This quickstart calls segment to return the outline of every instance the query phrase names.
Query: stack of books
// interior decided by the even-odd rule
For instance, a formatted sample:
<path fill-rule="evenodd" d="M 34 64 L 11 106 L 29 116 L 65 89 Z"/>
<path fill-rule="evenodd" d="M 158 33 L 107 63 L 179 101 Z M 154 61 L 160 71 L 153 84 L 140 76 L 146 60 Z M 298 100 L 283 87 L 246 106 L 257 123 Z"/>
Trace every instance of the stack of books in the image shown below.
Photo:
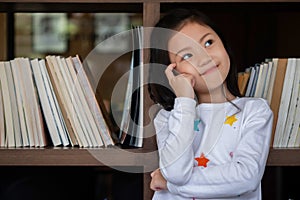
<path fill-rule="evenodd" d="M 300 58 L 273 58 L 271 59 L 267 59 L 263 62 L 247 68 L 244 72 L 240 72 L 238 76 L 239 86 L 240 92 L 244 95 L 250 97 L 259 97 L 267 100 L 274 114 L 273 132 L 272 135 L 273 147 L 280 147 L 284 148 L 289 147 L 300 147 L 300 69 Z"/>
<path fill-rule="evenodd" d="M 0 147 L 43 147 L 48 145 L 57 146 L 101 147 L 106 147 L 114 145 L 110 129 L 103 115 L 103 111 L 99 105 L 86 74 L 79 56 L 69 57 L 65 57 L 49 55 L 44 59 L 14 58 L 13 60 L 0 62 Z"/>

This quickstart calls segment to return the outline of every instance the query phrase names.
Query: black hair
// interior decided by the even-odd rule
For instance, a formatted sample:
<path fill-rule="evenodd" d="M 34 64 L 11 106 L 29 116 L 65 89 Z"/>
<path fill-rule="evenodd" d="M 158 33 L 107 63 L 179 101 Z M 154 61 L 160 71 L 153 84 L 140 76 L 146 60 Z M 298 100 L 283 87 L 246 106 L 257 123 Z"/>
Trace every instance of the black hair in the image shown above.
<path fill-rule="evenodd" d="M 226 42 L 224 37 L 216 25 L 206 15 L 199 11 L 194 9 L 181 9 L 183 8 L 173 10 L 162 17 L 156 25 L 152 32 L 150 41 L 151 47 L 156 47 L 150 49 L 150 60 L 149 81 L 148 88 L 150 97 L 154 102 L 159 104 L 163 106 L 167 110 L 172 110 L 174 105 L 174 101 L 176 97 L 169 85 L 167 77 L 164 74 L 165 69 L 170 63 L 169 55 L 167 49 L 167 42 L 170 38 L 172 32 L 166 32 L 166 34 L 161 34 L 163 29 L 169 30 L 179 31 L 186 23 L 191 22 L 195 22 L 199 24 L 207 26 L 211 28 L 215 31 L 222 41 L 225 48 L 230 59 L 230 69 L 228 75 L 225 80 L 227 85 L 228 90 L 235 96 L 241 96 L 238 88 L 237 79 L 237 68 L 234 63 L 233 54 L 231 50 Z M 164 28 L 162 29 L 157 29 L 159 28 Z"/>

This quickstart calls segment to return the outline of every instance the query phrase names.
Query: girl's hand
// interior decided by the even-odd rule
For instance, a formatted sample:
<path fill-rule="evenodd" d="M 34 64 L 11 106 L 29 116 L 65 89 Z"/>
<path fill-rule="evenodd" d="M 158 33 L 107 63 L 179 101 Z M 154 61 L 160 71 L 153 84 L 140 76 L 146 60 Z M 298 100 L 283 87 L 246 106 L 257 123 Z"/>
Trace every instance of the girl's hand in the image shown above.
<path fill-rule="evenodd" d="M 169 81 L 170 86 L 171 86 L 174 91 L 176 96 L 179 97 L 188 97 L 194 99 L 194 91 L 193 86 L 194 88 L 195 81 L 193 76 L 189 74 L 184 74 L 174 75 L 174 74 L 172 70 L 177 66 L 175 65 L 177 64 L 173 63 L 166 68 L 165 73 Z"/>
<path fill-rule="evenodd" d="M 157 191 L 163 190 L 167 190 L 167 182 L 163 176 L 162 175 L 159 169 L 157 169 L 151 173 L 152 181 L 151 179 L 150 187 L 152 190 Z"/>

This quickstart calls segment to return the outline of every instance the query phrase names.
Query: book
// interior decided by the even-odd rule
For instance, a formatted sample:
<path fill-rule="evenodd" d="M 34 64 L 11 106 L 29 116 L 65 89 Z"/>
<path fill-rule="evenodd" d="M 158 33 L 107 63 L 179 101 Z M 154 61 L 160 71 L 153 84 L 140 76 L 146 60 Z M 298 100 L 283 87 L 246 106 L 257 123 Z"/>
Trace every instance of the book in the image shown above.
<path fill-rule="evenodd" d="M 243 97 L 245 95 L 247 86 L 249 81 L 250 75 L 250 68 L 246 68 L 245 72 L 239 72 L 238 75 L 238 84 L 240 93 Z"/>
<path fill-rule="evenodd" d="M 61 136 L 62 144 L 65 146 L 69 145 L 74 146 L 78 145 L 78 142 L 76 136 L 75 136 L 72 128 L 71 127 L 70 122 L 66 117 L 65 119 L 64 113 L 66 113 L 65 108 L 60 106 L 59 100 L 55 92 L 55 88 L 52 83 L 50 77 L 48 73 L 45 59 L 40 59 L 39 62 L 40 68 L 45 84 L 45 86 L 49 100 L 51 103 L 51 108 L 53 109 L 53 113 L 55 117 L 59 131 L 59 132 Z M 67 137 L 69 141 L 66 140 Z"/>
<path fill-rule="evenodd" d="M 4 62 L 7 80 L 9 92 L 9 95 L 11 104 L 11 108 L 13 120 L 13 127 L 14 131 L 13 133 L 14 135 L 15 147 L 20 147 L 23 145 L 22 142 L 22 136 L 20 122 L 18 114 L 17 100 L 15 88 L 12 71 L 11 67 L 10 62 L 6 61 L 7 62 Z"/>
<path fill-rule="evenodd" d="M 53 85 L 54 91 L 58 99 L 59 104 L 62 109 L 62 113 L 65 120 L 66 121 L 68 121 L 67 125 L 68 131 L 76 136 L 77 142 L 80 147 L 86 147 L 90 146 L 90 143 L 86 137 L 84 128 L 83 130 L 82 127 L 82 122 L 78 117 L 76 110 L 76 106 L 74 106 L 74 102 L 66 86 L 55 57 L 56 56 L 52 56 L 48 55 L 47 57 L 46 55 L 46 65 L 50 78 L 51 81 Z"/>
<path fill-rule="evenodd" d="M 257 76 L 256 87 L 254 93 L 254 97 L 262 98 L 263 96 L 265 85 L 266 85 L 268 66 L 266 63 L 261 63 L 259 66 L 259 70 Z"/>
<path fill-rule="evenodd" d="M 131 59 L 130 69 L 128 75 L 128 79 L 126 91 L 124 99 L 124 103 L 123 107 L 122 118 L 120 126 L 120 129 L 119 136 L 121 144 L 125 143 L 124 142 L 129 129 L 129 125 L 131 122 L 130 110 L 131 106 L 132 99 L 131 97 L 133 85 L 133 80 L 134 60 L 134 56 L 132 56 Z"/>
<path fill-rule="evenodd" d="M 85 125 L 89 130 L 88 133 L 90 138 L 91 138 L 93 145 L 93 147 L 102 146 L 104 145 L 103 141 L 99 132 L 100 132 L 96 123 L 95 119 L 89 106 L 86 98 L 85 93 L 86 88 L 83 88 L 81 84 L 75 71 L 75 67 L 73 62 L 72 61 L 72 60 L 67 61 L 64 57 L 58 57 L 56 58 L 60 59 L 64 66 L 65 70 L 69 76 L 68 75 L 71 84 L 73 87 L 73 89 L 75 96 L 78 100 L 78 102 L 82 109 L 80 115 L 84 115 Z"/>
<path fill-rule="evenodd" d="M 254 69 L 255 67 L 254 76 L 253 83 L 252 83 L 250 92 L 249 97 L 254 97 L 257 85 L 258 76 L 260 71 L 260 64 L 255 64 Z"/>
<path fill-rule="evenodd" d="M 23 87 L 23 80 L 20 70 L 19 72 L 19 67 L 17 62 L 15 59 L 8 62 L 10 62 L 14 81 L 14 84 L 16 92 L 16 96 L 18 111 L 19 116 L 18 116 L 20 123 L 21 132 L 22 136 L 22 146 L 25 147 L 30 146 L 30 144 L 33 144 L 32 138 L 28 131 L 29 131 L 27 124 L 26 117 L 27 113 L 25 111 L 25 104 L 26 100 L 24 96 Z"/>
<path fill-rule="evenodd" d="M 94 118 L 97 126 L 99 130 L 99 134 L 104 143 L 105 147 L 106 146 L 114 145 L 114 141 L 112 139 L 111 134 L 112 134 L 106 122 L 103 114 L 99 104 L 97 101 L 90 82 L 84 69 L 81 61 L 78 55 L 74 56 L 76 57 L 70 57 L 66 58 L 67 62 L 72 63 L 74 67 L 76 75 L 77 75 L 77 79 L 81 85 L 83 89 L 85 96 L 87 102 Z"/>
<path fill-rule="evenodd" d="M 296 69 L 294 85 L 291 102 L 291 105 L 288 118 L 289 118 L 287 123 L 289 124 L 286 129 L 285 131 L 289 131 L 289 135 L 287 145 L 287 147 L 299 147 L 300 144 L 298 143 L 297 142 L 297 137 L 299 133 L 298 130 L 299 130 L 300 122 L 300 75 L 300 61 L 298 58 L 297 60 L 297 69 Z"/>
<path fill-rule="evenodd" d="M 267 98 L 266 96 L 267 101 L 269 104 L 269 105 L 271 104 L 272 96 L 274 88 L 274 84 L 277 71 L 278 61 L 280 59 L 276 58 L 273 58 L 272 61 L 272 68 L 270 76 L 269 87 L 267 94 Z"/>
<path fill-rule="evenodd" d="M 33 109 L 32 110 L 33 103 L 31 95 L 32 95 L 31 90 L 27 92 L 27 88 L 31 87 L 29 81 L 25 79 L 25 77 L 30 76 L 25 66 L 24 65 L 22 58 L 15 58 L 14 60 L 12 68 L 16 68 L 14 69 L 19 72 L 16 73 L 18 76 L 16 80 L 20 82 L 20 89 L 19 87 L 21 94 L 22 101 L 21 99 L 22 104 L 22 108 L 24 111 L 24 117 L 23 119 L 26 125 L 28 139 L 29 141 L 29 146 L 39 146 L 39 141 L 36 128 L 34 124 L 35 123 L 35 119 Z"/>
<path fill-rule="evenodd" d="M 297 131 L 297 127 L 295 127 L 297 134 L 294 146 L 293 147 L 297 148 L 295 147 L 299 148 L 300 146 L 300 124 Z M 297 113 L 299 113 L 298 111 Z M 297 121 L 299 121 L 298 119 Z"/>
<path fill-rule="evenodd" d="M 274 147 L 282 147 L 283 143 L 282 144 L 283 139 L 284 129 L 285 127 L 288 114 L 288 109 L 290 105 L 290 100 L 292 92 L 292 89 L 294 78 L 296 66 L 296 59 L 294 58 L 288 58 L 288 61 L 282 90 L 280 102 L 280 105 L 278 113 L 278 117 L 276 125 L 274 140 L 274 144 L 273 142 Z"/>
<path fill-rule="evenodd" d="M 128 83 L 130 84 L 126 91 L 126 95 L 125 99 L 130 98 L 132 99 L 128 101 L 125 101 L 121 123 L 122 125 L 126 125 L 128 127 L 121 127 L 120 138 L 121 143 L 127 145 L 137 147 L 142 147 L 143 143 L 143 97 L 144 93 L 143 88 L 143 82 L 144 82 L 143 78 L 144 74 L 143 69 L 143 39 L 144 41 L 143 34 L 143 27 L 137 27 L 132 30 L 132 37 L 133 47 L 131 64 L 129 78 Z"/>
<path fill-rule="evenodd" d="M 64 130 L 62 127 L 61 121 L 59 120 L 57 111 L 56 107 L 54 103 L 52 94 L 49 90 L 51 87 L 48 85 L 50 84 L 47 79 L 45 75 L 44 67 L 44 63 L 40 65 L 40 63 L 38 59 L 35 59 L 31 60 L 31 66 L 36 84 L 39 97 L 43 113 L 51 139 L 53 146 L 57 146 L 62 145 L 67 146 L 69 143 L 66 141 L 63 142 L 62 140 L 61 134 L 63 134 Z"/>
<path fill-rule="evenodd" d="M 270 89 L 270 84 L 271 76 L 273 69 L 273 62 L 271 61 L 267 61 L 263 64 L 265 65 L 267 69 L 266 70 L 265 82 L 262 94 L 262 98 L 266 99 L 267 100 L 268 93 Z"/>
<path fill-rule="evenodd" d="M 278 143 L 278 141 L 275 142 L 275 131 L 278 117 L 278 113 L 280 105 L 281 95 L 283 87 L 284 80 L 287 66 L 287 63 L 288 59 L 286 58 L 278 58 L 276 74 L 274 80 L 272 96 L 271 100 L 270 107 L 273 112 L 273 119 L 272 136 L 271 141 L 274 142 L 270 145 L 274 147 L 274 143 Z"/>
<path fill-rule="evenodd" d="M 54 62 L 57 66 L 56 67 L 60 73 L 62 78 L 62 81 L 67 92 L 69 96 L 69 100 L 71 104 L 73 112 L 73 116 L 77 118 L 80 124 L 82 132 L 80 132 L 80 134 L 82 133 L 88 143 L 88 147 L 92 147 L 96 146 L 97 141 L 96 143 L 93 133 L 92 135 L 92 128 L 88 119 L 87 118 L 87 112 L 84 108 L 84 105 L 81 99 L 82 98 L 79 93 L 78 86 L 75 85 L 69 72 L 64 61 L 63 63 L 59 56 L 53 56 Z"/>
<path fill-rule="evenodd" d="M 12 111 L 11 98 L 10 100 L 9 88 L 7 79 L 7 75 L 5 70 L 5 66 L 4 62 L 0 62 L 0 80 L 2 91 L 3 103 L 4 111 L 5 131 L 4 138 L 1 139 L 4 141 L 3 145 L 7 147 L 13 147 L 15 146 L 14 133 L 13 118 Z"/>
<path fill-rule="evenodd" d="M 101 105 L 96 98 L 81 61 L 78 55 L 66 58 L 61 56 L 55 56 L 49 55 L 44 59 L 14 58 L 13 60 L 0 62 L 0 122 L 4 122 L 0 124 L 0 146 L 7 147 L 43 147 L 50 144 L 54 146 L 106 147 L 116 145 L 110 131 L 114 128 L 107 120 L 107 116 L 102 111 Z"/>
<path fill-rule="evenodd" d="M 29 120 L 32 124 L 33 131 L 35 142 L 35 146 L 39 147 L 43 147 L 47 145 L 46 132 L 45 134 L 44 121 L 42 115 L 40 104 L 37 93 L 36 86 L 35 81 L 34 83 L 33 73 L 31 67 L 30 59 L 28 58 L 17 58 L 17 59 L 21 65 L 21 67 L 23 71 L 24 80 L 27 95 L 26 96 L 28 99 L 27 103 L 28 102 L 27 106 L 29 106 L 28 111 L 31 112 L 31 116 L 32 116 L 31 120 Z"/>
<path fill-rule="evenodd" d="M 256 67 L 252 66 L 250 68 L 249 66 L 250 75 L 247 87 L 245 94 L 246 97 L 250 97 L 252 88 L 253 87 L 256 73 Z"/>
<path fill-rule="evenodd" d="M 4 111 L 3 98 L 2 93 L 2 89 L 1 80 L 0 82 L 0 147 L 4 147 L 5 145 L 5 126 Z"/>
<path fill-rule="evenodd" d="M 290 147 L 294 146 L 291 144 L 295 143 L 295 135 L 291 135 L 296 133 L 292 133 L 293 131 L 294 126 L 298 128 L 297 125 L 295 125 L 297 107 L 299 106 L 299 95 L 300 75 L 300 59 L 297 58 L 296 60 L 294 76 L 294 80 L 293 81 L 291 94 L 290 101 L 286 123 L 283 132 L 284 132 L 283 137 L 281 144 L 282 147 Z"/>

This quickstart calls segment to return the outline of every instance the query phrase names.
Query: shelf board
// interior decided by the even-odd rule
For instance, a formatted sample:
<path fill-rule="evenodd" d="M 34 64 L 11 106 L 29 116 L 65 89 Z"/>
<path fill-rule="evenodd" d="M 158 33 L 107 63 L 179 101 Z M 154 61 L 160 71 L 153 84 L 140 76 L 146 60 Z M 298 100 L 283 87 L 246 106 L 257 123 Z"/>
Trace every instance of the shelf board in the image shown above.
<path fill-rule="evenodd" d="M 147 152 L 142 149 L 130 149 L 108 148 L 92 148 L 90 149 L 84 148 L 22 148 L 18 149 L 8 148 L 2 148 L 0 151 L 0 166 L 103 166 L 101 167 L 110 166 L 140 166 L 145 167 L 145 170 L 157 169 L 158 163 L 158 159 L 157 152 Z M 271 148 L 266 166 L 300 166 L 300 148 Z"/>
<path fill-rule="evenodd" d="M 271 148 L 270 151 L 269 156 L 267 161 L 267 165 L 270 166 L 300 166 L 300 149 L 298 148 Z"/>
<path fill-rule="evenodd" d="M 145 172 L 152 171 L 158 167 L 156 160 L 158 159 L 157 152 L 147 152 L 142 149 L 131 149 L 109 148 L 38 148 L 0 148 L 0 166 L 83 166 L 118 167 L 143 167 Z"/>
<path fill-rule="evenodd" d="M 256 3 L 265 2 L 300 2 L 299 0 L 45 0 L 42 2 L 39 0 L 3 0 L 0 2 L 7 3 L 150 3 L 155 3 L 155 2 L 159 3 L 163 3 L 167 2 L 172 3 L 176 2 L 185 3 L 190 3 L 195 2 L 199 3 L 203 2 L 210 3 L 214 2 L 215 3 L 220 2 L 224 2 L 228 3 L 233 2 L 239 2 L 244 3 L 242 2 L 247 2 L 251 3 L 252 2 Z"/>

